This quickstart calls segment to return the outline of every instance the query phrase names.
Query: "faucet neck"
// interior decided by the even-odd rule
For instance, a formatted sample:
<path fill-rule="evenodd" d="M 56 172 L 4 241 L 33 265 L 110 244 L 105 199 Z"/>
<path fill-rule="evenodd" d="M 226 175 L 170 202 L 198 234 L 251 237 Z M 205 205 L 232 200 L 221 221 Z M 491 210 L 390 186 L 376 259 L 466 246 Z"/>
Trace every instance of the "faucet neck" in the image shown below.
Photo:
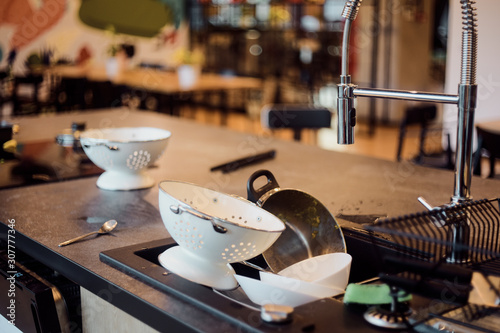
<path fill-rule="evenodd" d="M 461 79 L 458 96 L 452 96 L 446 95 L 397 92 L 391 92 L 376 90 L 359 89 L 355 90 L 356 86 L 351 83 L 351 77 L 348 72 L 349 58 L 349 42 L 352 25 L 352 21 L 356 18 L 362 0 L 347 0 L 342 15 L 345 19 L 344 32 L 342 44 L 342 70 L 338 87 L 337 113 L 338 117 L 338 144 L 354 144 L 354 133 L 353 128 L 356 121 L 356 112 L 354 108 L 354 96 L 393 98 L 409 100 L 422 99 L 435 101 L 441 103 L 456 103 L 458 107 L 457 140 L 457 148 L 455 162 L 455 181 L 452 199 L 453 203 L 470 200 L 470 189 L 472 170 L 472 142 L 474 127 L 474 118 L 477 95 L 476 73 L 477 61 L 477 40 L 476 11 L 473 0 L 461 0 L 463 24 L 462 41 L 462 58 Z"/>

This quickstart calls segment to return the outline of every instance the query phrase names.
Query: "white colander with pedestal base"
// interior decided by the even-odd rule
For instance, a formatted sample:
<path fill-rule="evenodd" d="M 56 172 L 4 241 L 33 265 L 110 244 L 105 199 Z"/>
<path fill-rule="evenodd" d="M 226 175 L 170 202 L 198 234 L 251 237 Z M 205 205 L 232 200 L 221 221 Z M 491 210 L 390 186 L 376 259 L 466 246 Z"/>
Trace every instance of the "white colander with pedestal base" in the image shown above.
<path fill-rule="evenodd" d="M 234 271 L 230 263 L 245 261 L 260 254 L 272 245 L 285 229 L 285 225 L 279 218 L 250 202 L 233 196 L 188 183 L 173 181 L 164 181 L 159 184 L 159 208 L 162 219 L 167 230 L 178 245 L 168 249 L 159 256 L 159 261 L 166 269 L 191 281 L 222 290 L 227 290 L 236 288 L 238 284 L 234 276 Z"/>
<path fill-rule="evenodd" d="M 97 187 L 108 190 L 131 190 L 151 187 L 155 184 L 154 180 L 149 174 L 147 170 L 164 152 L 171 134 L 169 131 L 157 128 L 145 127 L 128 127 L 124 128 L 113 128 L 93 129 L 85 131 L 80 134 L 80 142 L 84 151 L 91 161 L 99 167 L 106 171 L 100 175 L 97 181 Z"/>

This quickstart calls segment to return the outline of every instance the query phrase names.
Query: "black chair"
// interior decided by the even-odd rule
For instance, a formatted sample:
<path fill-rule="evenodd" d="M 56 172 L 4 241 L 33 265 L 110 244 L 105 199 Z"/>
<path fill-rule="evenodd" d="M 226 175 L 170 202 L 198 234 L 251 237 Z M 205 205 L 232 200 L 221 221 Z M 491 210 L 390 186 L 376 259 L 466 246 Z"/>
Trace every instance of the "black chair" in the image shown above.
<path fill-rule="evenodd" d="M 0 71 L 0 109 L 3 105 L 3 104 L 9 100 L 10 100 L 10 97 L 6 88 L 6 80 L 8 79 L 9 75 L 7 71 Z"/>
<path fill-rule="evenodd" d="M 406 109 L 404 117 L 400 125 L 399 138 L 396 159 L 397 161 L 401 161 L 401 155 L 405 138 L 408 133 L 408 127 L 412 125 L 419 125 L 419 152 L 412 160 L 415 164 L 432 167 L 448 169 L 453 169 L 454 165 L 450 141 L 450 134 L 447 135 L 447 149 L 443 151 L 429 153 L 425 151 L 425 145 L 429 135 L 433 132 L 437 132 L 442 133 L 442 127 L 431 126 L 437 115 L 437 107 L 433 104 L 423 104 L 416 106 L 410 107 Z"/>
<path fill-rule="evenodd" d="M 13 111 L 14 115 L 30 114 L 34 114 L 39 113 L 41 106 L 41 102 L 39 99 L 39 90 L 41 85 L 43 81 L 43 76 L 36 74 L 29 74 L 25 76 L 18 76 L 14 77 L 14 85 L 12 93 Z M 22 87 L 25 87 L 27 92 L 26 94 L 22 94 L 21 91 Z"/>
<path fill-rule="evenodd" d="M 408 130 L 408 126 L 413 125 L 420 125 L 420 130 L 419 153 L 417 157 L 417 160 L 425 155 L 424 149 L 426 136 L 429 128 L 429 124 L 436 118 L 437 110 L 436 105 L 421 105 L 407 108 L 403 119 L 400 124 L 399 139 L 398 144 L 398 148 L 396 157 L 397 161 L 401 161 L 401 155 L 405 137 L 406 137 Z"/>
<path fill-rule="evenodd" d="M 293 130 L 294 134 L 294 140 L 299 141 L 301 140 L 301 133 L 303 129 L 310 129 L 331 128 L 331 112 L 326 108 L 318 107 L 310 105 L 290 104 L 268 104 L 270 105 L 265 105 L 261 111 L 261 122 L 263 126 L 272 129 L 279 129 L 288 128 Z"/>
<path fill-rule="evenodd" d="M 57 110 L 60 111 L 79 110 L 84 109 L 88 107 L 86 100 L 86 96 L 88 88 L 87 78 L 70 78 L 62 77 L 55 85 L 54 83 L 53 93 Z M 101 89 L 96 89 L 95 95 L 100 93 Z M 92 94 L 92 100 L 94 97 Z"/>
<path fill-rule="evenodd" d="M 500 133 L 489 130 L 480 126 L 476 126 L 478 141 L 478 146 L 476 152 L 474 156 L 474 175 L 481 175 L 481 158 L 483 155 L 487 156 L 489 160 L 490 168 L 488 178 L 495 178 L 495 165 L 496 159 L 500 159 Z"/>

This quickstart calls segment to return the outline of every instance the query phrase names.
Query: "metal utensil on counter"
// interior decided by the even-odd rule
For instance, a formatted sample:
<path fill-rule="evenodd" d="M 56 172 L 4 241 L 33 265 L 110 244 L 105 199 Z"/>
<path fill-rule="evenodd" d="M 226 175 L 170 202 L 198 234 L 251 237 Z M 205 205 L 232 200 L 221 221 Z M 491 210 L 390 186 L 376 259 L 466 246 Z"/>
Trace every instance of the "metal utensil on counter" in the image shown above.
<path fill-rule="evenodd" d="M 70 129 L 65 129 L 61 134 L 57 135 L 55 139 L 56 143 L 61 146 L 66 147 L 81 148 L 80 141 L 79 142 L 80 137 L 80 133 L 86 129 L 86 123 L 81 123 L 73 122 Z"/>
<path fill-rule="evenodd" d="M 275 215 L 285 223 L 286 229 L 273 245 L 262 254 L 268 265 L 274 272 L 278 272 L 300 261 L 314 256 L 336 252 L 347 252 L 343 234 L 335 218 L 325 206 L 315 198 L 307 193 L 293 189 L 282 189 L 271 172 L 267 170 L 259 170 L 251 175 L 247 183 L 247 191 L 248 199 L 264 209 Z M 262 176 L 267 177 L 267 183 L 260 188 L 255 189 L 255 181 Z"/>
<path fill-rule="evenodd" d="M 117 221 L 115 220 L 110 220 L 106 222 L 105 222 L 98 231 L 91 232 L 86 234 L 69 240 L 61 243 L 58 246 L 60 247 L 68 245 L 92 235 L 96 234 L 103 235 L 101 234 L 106 234 L 112 231 L 117 225 Z"/>

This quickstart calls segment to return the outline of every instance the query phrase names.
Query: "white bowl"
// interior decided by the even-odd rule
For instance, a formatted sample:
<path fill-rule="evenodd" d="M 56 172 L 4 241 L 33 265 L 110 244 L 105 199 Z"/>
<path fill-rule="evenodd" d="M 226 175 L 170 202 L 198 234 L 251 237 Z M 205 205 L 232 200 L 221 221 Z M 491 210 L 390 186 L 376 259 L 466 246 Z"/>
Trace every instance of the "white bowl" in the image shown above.
<path fill-rule="evenodd" d="M 159 208 L 162 219 L 167 230 L 178 245 L 168 249 L 158 257 L 163 267 L 189 280 L 215 288 L 225 290 L 237 287 L 237 282 L 234 277 L 234 271 L 229 263 L 245 261 L 262 253 L 279 237 L 285 228 L 284 223 L 274 215 L 248 201 L 193 184 L 174 181 L 164 181 L 159 184 Z"/>
<path fill-rule="evenodd" d="M 127 128 L 113 128 L 93 129 L 85 131 L 80 134 L 80 141 L 84 151 L 91 161 L 99 167 L 105 170 L 97 180 L 97 187 L 108 190 L 131 190 L 152 187 L 155 183 L 154 179 L 147 173 L 147 168 L 155 162 L 162 154 L 165 150 L 169 139 L 171 135 L 169 131 L 161 129 L 148 127 L 131 127 Z"/>
<path fill-rule="evenodd" d="M 323 298 L 332 297 L 340 294 L 344 292 L 344 290 L 339 288 L 334 288 L 322 285 L 301 280 L 280 275 L 268 272 L 260 271 L 260 280 L 275 286 L 284 288 L 293 291 L 295 291 L 313 296 Z"/>
<path fill-rule="evenodd" d="M 333 288 L 345 289 L 348 283 L 352 258 L 350 254 L 338 252 L 340 253 L 331 253 L 312 257 L 301 261 L 284 269 L 277 273 L 280 275 L 314 283 Z"/>
<path fill-rule="evenodd" d="M 271 284 L 270 283 L 240 275 L 234 275 L 243 290 L 251 301 L 261 306 L 268 304 L 286 305 L 287 306 L 295 307 L 321 299 L 323 297 L 319 297 L 292 290 Z"/>

